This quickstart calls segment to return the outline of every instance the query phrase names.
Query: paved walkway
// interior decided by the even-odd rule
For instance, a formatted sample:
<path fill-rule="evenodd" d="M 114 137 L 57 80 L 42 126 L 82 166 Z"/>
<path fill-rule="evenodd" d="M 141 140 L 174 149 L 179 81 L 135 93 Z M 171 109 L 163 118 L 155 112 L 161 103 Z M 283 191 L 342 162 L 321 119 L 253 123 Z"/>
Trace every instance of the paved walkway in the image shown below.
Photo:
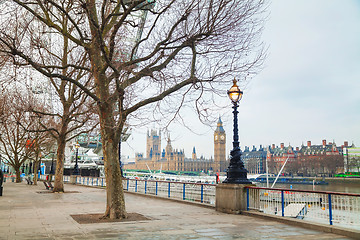
<path fill-rule="evenodd" d="M 44 185 L 40 182 L 38 186 L 27 185 L 22 183 L 5 182 L 3 195 L 0 199 L 0 239 L 35 239 L 39 240 L 50 239 L 161 239 L 286 239 L 349 239 L 343 236 L 311 230 L 253 217 L 220 213 L 212 209 L 153 198 L 143 197 L 131 194 L 126 194 L 126 204 L 128 212 L 137 212 L 151 219 L 146 221 L 115 223 L 87 224 L 79 224 L 72 219 L 71 214 L 100 213 L 105 212 L 105 190 L 94 188 L 70 185 L 65 185 L 65 191 L 78 191 L 78 193 L 55 194 L 51 193 L 37 193 L 45 190 Z"/>

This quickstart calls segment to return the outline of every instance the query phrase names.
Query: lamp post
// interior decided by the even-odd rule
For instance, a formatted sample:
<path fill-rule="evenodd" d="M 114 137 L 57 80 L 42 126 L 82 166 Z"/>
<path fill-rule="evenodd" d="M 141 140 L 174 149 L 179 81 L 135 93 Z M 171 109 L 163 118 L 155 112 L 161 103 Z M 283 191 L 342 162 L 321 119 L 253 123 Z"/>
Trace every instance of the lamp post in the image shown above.
<path fill-rule="evenodd" d="M 33 171 L 34 169 L 34 174 L 39 174 L 38 175 L 39 179 L 40 178 L 41 172 L 41 160 L 40 158 L 38 165 L 38 169 L 35 169 L 35 162 L 34 165 L 33 169 L 34 167 Z M 37 170 L 37 173 L 36 172 Z"/>
<path fill-rule="evenodd" d="M 54 175 L 54 151 L 52 154 L 52 158 L 50 171 L 50 175 Z"/>
<path fill-rule="evenodd" d="M 238 102 L 241 100 L 243 93 L 239 88 L 236 83 L 237 82 L 234 78 L 233 85 L 227 93 L 233 104 L 234 123 L 233 136 L 233 149 L 230 153 L 230 162 L 229 166 L 227 170 L 227 178 L 222 183 L 243 184 L 252 184 L 247 178 L 247 172 L 241 159 L 241 151 L 239 146 L 238 127 L 238 121 L 237 116 L 238 112 L 237 110 L 238 106 Z"/>
<path fill-rule="evenodd" d="M 74 168 L 73 175 L 79 175 L 78 160 L 78 150 L 80 146 L 77 142 L 75 145 L 76 153 L 76 160 Z"/>

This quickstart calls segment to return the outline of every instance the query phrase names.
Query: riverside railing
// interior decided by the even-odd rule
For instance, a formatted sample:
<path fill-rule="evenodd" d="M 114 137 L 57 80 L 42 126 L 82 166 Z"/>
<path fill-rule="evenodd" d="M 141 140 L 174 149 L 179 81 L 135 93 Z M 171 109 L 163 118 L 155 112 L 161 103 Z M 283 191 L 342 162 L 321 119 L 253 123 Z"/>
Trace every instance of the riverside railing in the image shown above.
<path fill-rule="evenodd" d="M 351 228 L 360 229 L 360 194 L 339 193 L 335 192 L 315 191 L 311 191 L 287 189 L 280 189 L 257 187 L 246 187 L 247 201 L 247 210 L 257 210 L 269 214 L 285 217 L 291 217 L 310 221 Z"/>
<path fill-rule="evenodd" d="M 194 201 L 208 204 L 215 205 L 215 184 L 192 183 L 178 182 L 166 181 L 144 180 L 128 179 L 124 179 L 124 189 L 131 192 L 135 192 L 154 195 L 162 197 L 177 199 L 182 200 Z"/>
<path fill-rule="evenodd" d="M 215 205 L 215 195 L 216 185 L 214 184 L 196 183 L 165 181 L 148 180 L 132 179 L 125 178 L 123 181 L 123 189 L 127 191 L 152 195 L 174 199 L 182 200 L 187 201 L 193 201 L 206 204 Z M 106 183 L 105 178 L 97 177 L 89 177 L 77 176 L 75 182 L 80 185 L 102 187 L 106 187 Z M 64 176 L 63 181 L 66 182 L 70 182 L 70 176 Z M 45 180 L 46 176 L 40 178 Z"/>

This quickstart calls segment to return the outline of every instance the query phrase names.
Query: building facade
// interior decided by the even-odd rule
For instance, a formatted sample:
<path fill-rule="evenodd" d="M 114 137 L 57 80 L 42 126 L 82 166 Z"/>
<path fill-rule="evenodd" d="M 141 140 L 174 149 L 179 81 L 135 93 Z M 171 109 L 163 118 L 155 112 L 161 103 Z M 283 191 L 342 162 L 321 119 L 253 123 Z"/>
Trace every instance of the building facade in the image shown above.
<path fill-rule="evenodd" d="M 344 165 L 344 172 L 360 172 L 360 148 L 355 147 L 353 143 L 350 147 L 346 143 L 344 149 L 343 147 Z"/>
<path fill-rule="evenodd" d="M 268 164 L 269 171 L 273 173 L 278 173 L 283 165 L 284 165 L 286 161 L 286 166 L 290 166 L 294 162 L 295 162 L 297 157 L 297 153 L 290 144 L 286 148 L 284 143 L 281 143 L 279 148 L 277 145 L 275 148 L 275 144 L 272 144 L 270 148 L 270 145 L 267 150 L 267 156 L 266 160 Z"/>
<path fill-rule="evenodd" d="M 208 171 L 223 172 L 228 167 L 228 162 L 226 159 L 226 136 L 221 119 L 219 118 L 216 129 L 214 133 L 214 158 L 208 159 L 202 157 L 198 157 L 194 146 L 191 158 L 187 158 L 184 153 L 185 150 L 173 149 L 171 142 L 170 136 L 167 137 L 167 145 L 161 152 L 161 132 L 153 130 L 147 132 L 146 156 L 142 153 L 136 153 L 135 162 L 129 163 L 123 165 L 123 169 L 144 170 L 156 170 L 181 171 L 208 172 Z"/>
<path fill-rule="evenodd" d="M 321 145 L 312 145 L 310 140 L 308 141 L 306 146 L 302 145 L 298 152 L 298 157 L 296 162 L 293 167 L 294 171 L 296 169 L 297 171 L 306 175 L 323 175 L 334 174 L 339 172 L 343 172 L 343 164 L 342 147 L 337 147 L 334 141 L 327 144 L 326 140 L 323 140 Z"/>
<path fill-rule="evenodd" d="M 344 172 L 344 161 L 350 157 L 344 159 L 343 152 L 350 152 L 346 141 L 343 146 L 337 147 L 334 142 L 327 143 L 324 139 L 321 145 L 313 145 L 311 141 L 307 141 L 307 145 L 303 145 L 294 149 L 290 144 L 286 147 L 282 142 L 279 147 L 274 144 L 265 148 L 261 147 L 257 150 L 254 146 L 251 151 L 245 145 L 245 149 L 242 154 L 242 159 L 246 168 L 250 174 L 255 174 L 266 173 L 266 165 L 268 165 L 268 172 L 277 174 L 280 170 L 282 166 L 286 163 L 282 173 L 289 175 L 303 175 L 307 176 L 322 175 L 332 175 L 340 172 Z"/>
<path fill-rule="evenodd" d="M 245 167 L 250 174 L 260 174 L 265 172 L 266 165 L 267 150 L 260 145 L 260 147 L 258 150 L 254 145 L 252 149 L 253 150 L 249 150 L 249 147 L 246 146 L 244 151 L 242 153 L 241 158 L 243 162 Z"/>

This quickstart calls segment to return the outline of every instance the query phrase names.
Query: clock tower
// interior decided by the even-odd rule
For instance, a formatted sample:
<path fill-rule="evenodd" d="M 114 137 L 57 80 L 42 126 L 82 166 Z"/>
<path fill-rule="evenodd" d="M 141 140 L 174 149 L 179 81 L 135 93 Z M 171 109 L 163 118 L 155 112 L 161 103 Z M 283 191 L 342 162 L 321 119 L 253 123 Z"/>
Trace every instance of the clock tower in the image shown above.
<path fill-rule="evenodd" d="M 226 148 L 225 150 L 226 142 L 226 136 L 225 131 L 223 128 L 222 122 L 220 116 L 217 125 L 217 127 L 214 133 L 214 166 L 213 168 L 214 172 L 224 172 L 227 167 L 226 156 Z"/>

